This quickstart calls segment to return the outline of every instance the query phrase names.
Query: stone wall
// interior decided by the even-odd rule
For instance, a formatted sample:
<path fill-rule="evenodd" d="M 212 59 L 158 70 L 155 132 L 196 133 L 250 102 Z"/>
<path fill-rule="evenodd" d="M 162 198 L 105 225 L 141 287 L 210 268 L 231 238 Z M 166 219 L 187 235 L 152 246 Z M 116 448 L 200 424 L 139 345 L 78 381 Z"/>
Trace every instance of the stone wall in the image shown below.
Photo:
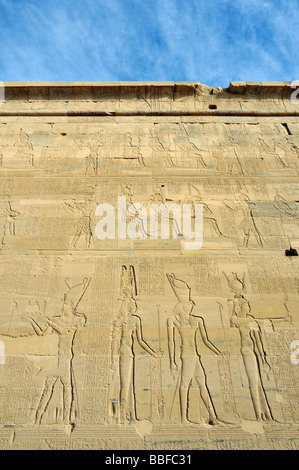
<path fill-rule="evenodd" d="M 299 105 L 291 100 L 291 83 L 233 82 L 227 90 L 190 82 L 116 83 L 5 83 L 5 102 L 0 105 L 0 296 L 0 449 L 298 449 L 299 389 L 299 323 L 298 300 L 299 203 L 298 184 Z M 203 212 L 203 243 L 200 249 L 186 250 L 186 240 L 173 215 L 169 214 L 170 239 L 151 238 L 148 225 L 137 214 L 127 213 L 127 224 L 134 224 L 140 237 L 113 238 L 100 240 L 96 233 L 98 204 L 110 204 L 117 211 L 119 196 L 125 196 L 127 207 L 141 203 L 149 216 L 151 204 L 163 208 L 201 205 Z M 194 211 L 190 222 L 194 229 Z"/>

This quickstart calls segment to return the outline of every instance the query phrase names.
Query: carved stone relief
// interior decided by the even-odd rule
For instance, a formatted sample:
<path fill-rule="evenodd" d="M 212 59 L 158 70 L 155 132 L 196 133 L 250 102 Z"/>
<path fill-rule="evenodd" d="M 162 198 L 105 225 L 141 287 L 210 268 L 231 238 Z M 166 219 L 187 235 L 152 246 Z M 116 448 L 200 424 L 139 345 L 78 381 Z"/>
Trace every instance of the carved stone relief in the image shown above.
<path fill-rule="evenodd" d="M 298 258 L 299 242 L 298 149 L 299 129 L 296 115 L 282 116 L 282 108 L 276 111 L 248 85 L 254 112 L 241 113 L 247 106 L 243 94 L 207 88 L 170 92 L 169 86 L 151 90 L 140 84 L 135 99 L 125 85 L 112 89 L 74 88 L 74 97 L 62 88 L 56 117 L 52 115 L 57 90 L 51 88 L 47 106 L 41 90 L 22 102 L 16 90 L 7 106 L 7 115 L 1 115 L 0 143 L 0 448 L 5 449 L 257 449 L 298 449 L 299 387 L 299 364 Z M 202 206 L 203 244 L 199 250 L 185 250 L 186 233 L 176 214 L 167 210 L 173 204 L 183 213 L 184 206 L 190 205 L 190 230 L 196 227 L 196 205 Z M 97 238 L 98 204 L 110 204 L 116 213 L 116 237 Z M 169 225 L 171 237 L 162 239 L 160 224 L 156 238 L 151 236 L 149 220 L 151 206 Z M 118 197 L 126 197 L 119 216 L 134 224 L 139 237 L 118 237 Z M 220 105 L 227 102 L 228 108 L 217 114 L 207 110 L 212 98 Z M 27 109 L 27 115 L 17 115 L 18 106 Z M 71 113 L 73 100 L 81 114 Z M 35 115 L 40 100 L 44 113 Z"/>

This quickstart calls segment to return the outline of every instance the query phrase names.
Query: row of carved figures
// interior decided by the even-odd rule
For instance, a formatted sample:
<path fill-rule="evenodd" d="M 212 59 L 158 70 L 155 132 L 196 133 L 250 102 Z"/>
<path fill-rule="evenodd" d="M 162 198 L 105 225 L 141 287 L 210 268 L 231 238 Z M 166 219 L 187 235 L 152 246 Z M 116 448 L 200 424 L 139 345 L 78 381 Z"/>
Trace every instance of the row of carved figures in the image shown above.
<path fill-rule="evenodd" d="M 151 150 L 146 152 L 155 160 L 165 160 L 166 167 L 193 168 L 218 170 L 227 174 L 237 174 L 241 175 L 250 172 L 250 168 L 241 159 L 248 156 L 240 145 L 239 139 L 228 136 L 227 140 L 221 143 L 210 138 L 210 145 L 200 145 L 191 139 L 185 127 L 182 134 L 162 136 L 155 130 L 150 130 L 148 143 L 142 145 L 140 136 L 134 136 L 130 133 L 126 133 L 114 142 L 111 138 L 106 141 L 102 132 L 92 136 L 88 140 L 76 139 L 63 149 L 59 143 L 60 157 L 56 160 L 58 154 L 57 147 L 46 146 L 42 148 L 41 155 L 37 156 L 32 142 L 28 134 L 21 130 L 13 144 L 0 144 L 0 167 L 9 168 L 11 164 L 11 156 L 6 157 L 7 152 L 16 154 L 14 159 L 26 161 L 29 168 L 41 169 L 48 166 L 56 171 L 64 166 L 69 170 L 78 168 L 78 155 L 78 151 L 83 152 L 81 172 L 86 175 L 98 175 L 103 169 L 103 161 L 108 165 L 120 163 L 134 167 L 147 167 L 156 163 L 151 161 L 147 162 L 143 150 L 147 145 Z M 253 166 L 259 165 L 265 156 L 273 157 L 279 169 L 294 168 L 298 167 L 298 146 L 286 137 L 273 137 L 269 140 L 265 139 L 260 135 L 247 146 L 251 148 L 255 146 L 258 159 L 255 163 L 251 157 Z M 63 132 L 61 136 L 67 136 Z"/>
<path fill-rule="evenodd" d="M 193 314 L 195 305 L 191 297 L 191 290 L 187 283 L 177 277 L 172 273 L 168 273 L 167 278 L 177 299 L 171 315 L 167 320 L 168 351 L 171 373 L 179 372 L 178 385 L 181 423 L 188 423 L 188 395 L 191 382 L 193 378 L 198 387 L 202 401 L 209 416 L 208 421 L 210 425 L 223 424 L 218 417 L 208 388 L 206 373 L 196 344 L 197 332 L 203 342 L 214 354 L 219 355 L 223 354 L 208 338 L 204 317 Z M 118 365 L 120 382 L 119 409 L 119 418 L 121 423 L 137 418 L 135 393 L 129 400 L 129 392 L 135 386 L 131 382 L 134 376 L 134 355 L 133 351 L 134 337 L 145 351 L 155 358 L 161 358 L 163 351 L 155 351 L 143 340 L 141 318 L 138 312 L 138 307 L 136 299 L 135 271 L 133 266 L 122 266 L 122 301 L 119 313 L 114 322 L 112 346 L 112 369 L 116 371 Z M 244 296 L 245 284 L 234 272 L 231 280 L 227 277 L 229 286 L 234 295 L 232 299 L 227 300 L 231 326 L 238 328 L 240 337 L 240 352 L 242 356 L 256 419 L 262 421 L 274 420 L 263 384 L 260 363 L 270 369 L 260 330 L 258 320 L 251 315 L 250 304 Z M 180 364 L 176 364 L 175 353 L 175 334 L 179 334 L 180 342 Z M 287 311 L 287 315 L 280 318 L 271 319 L 271 321 L 292 321 Z"/>
<path fill-rule="evenodd" d="M 194 313 L 195 303 L 191 295 L 191 289 L 187 283 L 172 273 L 166 273 L 167 279 L 177 299 L 171 315 L 167 319 L 168 352 L 170 372 L 178 377 L 177 387 L 179 394 L 180 417 L 182 424 L 188 423 L 189 391 L 192 380 L 196 382 L 202 402 L 208 414 L 209 425 L 225 424 L 219 419 L 208 387 L 206 372 L 198 351 L 196 338 L 200 337 L 204 344 L 216 355 L 225 355 L 225 351 L 221 351 L 209 340 L 204 318 Z M 83 281 L 73 286 L 67 285 L 67 290 L 64 296 L 60 315 L 49 318 L 38 308 L 29 307 L 24 318 L 29 321 L 36 335 L 46 337 L 55 333 L 58 337 L 57 367 L 49 370 L 40 372 L 44 377 L 43 389 L 34 410 L 34 425 L 40 425 L 53 393 L 56 382 L 61 382 L 63 397 L 63 424 L 72 430 L 76 420 L 76 407 L 74 397 L 74 374 L 73 365 L 75 336 L 78 330 L 86 325 L 87 317 L 78 311 L 78 306 L 90 284 L 90 278 L 84 278 Z M 112 374 L 117 374 L 119 385 L 117 395 L 114 399 L 114 412 L 118 423 L 134 422 L 138 420 L 134 386 L 135 368 L 134 344 L 137 341 L 142 349 L 159 361 L 160 373 L 163 373 L 161 359 L 165 351 L 155 351 L 143 337 L 142 314 L 138 308 L 136 275 L 133 265 L 122 265 L 120 276 L 120 308 L 112 323 L 111 358 L 110 369 Z M 256 419 L 265 422 L 274 420 L 263 383 L 261 366 L 270 367 L 264 346 L 258 319 L 251 314 L 251 307 L 244 295 L 245 288 L 244 279 L 240 279 L 234 272 L 230 278 L 226 276 L 229 287 L 234 295 L 228 302 L 230 325 L 238 329 L 240 340 L 240 351 L 248 380 L 249 388 Z M 180 363 L 176 363 L 175 344 L 175 334 L 180 337 Z M 292 321 L 287 310 L 286 315 L 271 321 Z M 162 391 L 160 397 L 160 410 L 163 406 Z"/>
<path fill-rule="evenodd" d="M 212 210 L 209 204 L 205 203 L 201 194 L 197 187 L 189 184 L 187 195 L 181 200 L 175 200 L 165 196 L 163 185 L 153 188 L 153 193 L 149 200 L 145 202 L 145 207 L 151 204 L 158 204 L 162 215 L 168 217 L 174 236 L 177 232 L 177 222 L 169 210 L 169 204 L 175 203 L 181 206 L 185 204 L 201 204 L 203 208 L 203 224 L 210 229 L 215 237 L 230 238 L 232 233 L 227 233 L 227 227 L 222 227 L 224 221 L 219 219 L 219 215 Z M 234 222 L 231 226 L 230 230 L 235 232 L 237 236 L 243 237 L 240 243 L 243 247 L 247 247 L 251 241 L 261 247 L 266 244 L 265 237 L 257 223 L 256 211 L 257 203 L 251 200 L 247 194 L 241 192 L 239 200 L 231 202 L 225 200 L 221 202 L 219 213 L 223 215 L 223 220 L 230 214 L 234 216 Z M 91 200 L 82 201 L 70 200 L 65 200 L 60 210 L 62 215 L 65 208 L 75 219 L 73 236 L 70 242 L 70 247 L 74 249 L 79 248 L 89 248 L 95 241 L 92 227 L 95 210 L 97 206 L 96 202 Z M 16 219 L 30 220 L 30 217 L 26 217 L 12 207 L 11 201 L 1 199 L 0 204 L 0 216 L 5 220 L 0 241 L 3 248 L 7 238 L 16 235 Z M 279 216 L 280 224 L 297 224 L 299 216 L 299 201 L 289 202 L 277 192 L 272 203 L 272 210 Z M 139 230 L 146 240 L 150 235 L 143 227 L 143 223 L 134 204 L 132 188 L 130 185 L 122 185 L 122 193 L 126 197 L 127 211 L 133 211 L 132 215 L 128 215 L 128 220 L 135 220 L 137 225 L 140 219 Z M 264 220 L 268 224 L 267 218 L 259 216 L 260 220 Z"/>

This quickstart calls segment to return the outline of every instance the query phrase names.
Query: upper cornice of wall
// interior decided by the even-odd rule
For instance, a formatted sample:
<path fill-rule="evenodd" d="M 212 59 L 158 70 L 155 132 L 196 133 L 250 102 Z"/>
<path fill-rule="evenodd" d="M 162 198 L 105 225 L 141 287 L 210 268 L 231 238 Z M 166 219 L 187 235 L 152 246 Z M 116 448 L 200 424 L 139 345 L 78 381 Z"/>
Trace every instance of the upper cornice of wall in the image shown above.
<path fill-rule="evenodd" d="M 292 82 L 231 82 L 228 88 L 215 88 L 195 82 L 4 82 L 4 102 L 0 104 L 0 116 L 73 116 L 134 115 L 138 116 L 147 115 L 190 115 L 251 116 L 284 115 L 297 116 L 299 112 L 299 100 L 292 98 L 296 92 Z"/>

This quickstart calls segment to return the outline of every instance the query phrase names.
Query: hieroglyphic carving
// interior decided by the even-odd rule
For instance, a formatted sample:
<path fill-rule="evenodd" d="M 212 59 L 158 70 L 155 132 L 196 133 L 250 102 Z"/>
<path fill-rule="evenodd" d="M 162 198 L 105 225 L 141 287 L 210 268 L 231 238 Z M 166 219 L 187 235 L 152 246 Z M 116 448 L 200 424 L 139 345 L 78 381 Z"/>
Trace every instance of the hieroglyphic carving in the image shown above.
<path fill-rule="evenodd" d="M 150 85 L 50 86 L 8 86 L 8 98 L 0 127 L 0 295 L 0 340 L 4 346 L 4 361 L 0 361 L 0 448 L 75 449 L 298 449 L 298 366 L 290 361 L 290 344 L 298 338 L 298 257 L 284 255 L 290 247 L 298 249 L 298 128 L 297 119 L 286 95 L 279 98 L 273 87 L 262 85 L 234 84 L 235 92 L 196 85 Z M 149 231 L 143 230 L 143 240 L 97 240 L 95 234 L 95 207 L 100 203 L 117 204 L 118 196 L 126 196 L 127 206 L 161 204 L 169 220 L 173 243 L 150 239 Z M 191 254 L 183 252 L 175 218 L 166 212 L 170 204 L 203 204 L 204 240 L 202 248 Z M 83 289 L 83 278 L 91 280 L 77 309 L 68 309 L 61 300 L 72 285 Z M 137 211 L 127 215 L 127 222 L 139 217 Z M 170 371 L 170 357 L 179 370 Z M 174 293 L 179 296 L 172 312 Z"/>
<path fill-rule="evenodd" d="M 227 278 L 228 284 L 234 295 L 233 299 L 228 299 L 228 308 L 231 325 L 239 330 L 240 338 L 240 349 L 248 381 L 250 393 L 255 413 L 256 419 L 260 421 L 274 420 L 271 408 L 266 394 L 261 371 L 264 367 L 269 373 L 271 369 L 267 356 L 262 338 L 261 328 L 258 319 L 251 314 L 251 308 L 249 302 L 244 296 L 244 292 L 245 288 L 244 279 L 240 279 L 236 273 L 232 273 L 232 279 Z M 281 317 L 284 320 L 290 320 L 290 317 L 285 315 Z M 275 318 L 270 321 L 281 321 L 281 318 Z"/>
<path fill-rule="evenodd" d="M 42 391 L 35 414 L 35 424 L 40 425 L 45 411 L 48 405 L 52 395 L 54 387 L 57 381 L 61 382 L 63 390 L 63 424 L 71 429 L 74 425 L 76 413 L 74 409 L 75 379 L 72 366 L 74 354 L 73 349 L 73 345 L 77 329 L 85 325 L 86 321 L 86 316 L 82 313 L 77 312 L 77 308 L 89 284 L 90 280 L 86 277 L 81 283 L 71 287 L 66 283 L 68 289 L 64 296 L 61 313 L 50 318 L 40 314 L 34 315 L 30 312 L 29 320 L 35 332 L 39 336 L 44 336 L 46 341 L 47 335 L 55 333 L 59 336 L 57 366 L 54 370 L 47 371 Z"/>
<path fill-rule="evenodd" d="M 188 409 L 188 393 L 191 380 L 194 378 L 200 391 L 201 398 L 209 415 L 209 423 L 214 425 L 219 423 L 215 409 L 208 388 L 206 380 L 206 374 L 197 351 L 196 340 L 196 333 L 198 329 L 202 339 L 206 346 L 218 356 L 220 352 L 208 339 L 203 318 L 191 314 L 195 305 L 190 296 L 190 288 L 185 282 L 175 277 L 175 274 L 168 274 L 167 277 L 178 301 L 173 310 L 173 315 L 169 317 L 167 323 L 170 366 L 171 371 L 174 372 L 178 370 L 178 366 L 175 362 L 174 356 L 175 344 L 175 328 L 178 332 L 181 340 L 181 355 L 180 353 L 181 365 L 177 387 L 179 389 L 181 420 L 182 424 L 189 422 Z"/>
<path fill-rule="evenodd" d="M 187 167 L 196 168 L 206 168 L 207 165 L 204 159 L 205 150 L 198 147 L 190 138 L 187 131 L 179 140 L 178 136 L 176 137 L 175 152 L 175 157 L 171 157 L 171 162 L 173 166 L 177 166 L 183 168 L 189 168 Z"/>
<path fill-rule="evenodd" d="M 205 257 L 201 257 L 193 261 L 193 265 L 195 280 L 196 293 L 203 295 L 213 295 L 216 291 L 219 295 L 221 292 L 221 286 L 219 274 L 216 260 L 211 258 Z"/>
<path fill-rule="evenodd" d="M 86 355 L 83 380 L 82 403 L 80 417 L 80 422 L 85 425 L 103 424 L 107 422 L 108 408 L 108 373 L 110 362 L 110 339 L 108 331 L 111 329 L 107 325 L 108 319 L 112 317 L 113 313 L 112 289 L 113 283 L 113 260 L 106 257 L 99 257 L 94 262 L 93 276 L 91 282 L 91 306 L 82 348 Z M 106 381 L 101 379 L 106 376 Z"/>
<path fill-rule="evenodd" d="M 97 175 L 98 171 L 99 163 L 99 158 L 101 157 L 102 149 L 104 145 L 103 138 L 100 133 L 99 137 L 92 136 L 88 141 L 82 140 L 76 142 L 77 147 L 81 150 L 87 148 L 87 153 L 84 158 L 83 171 L 85 175 Z"/>
<path fill-rule="evenodd" d="M 256 293 L 271 295 L 273 292 L 289 294 L 298 292 L 298 281 L 293 267 L 286 258 L 280 259 L 275 257 L 264 258 L 260 259 L 256 257 L 248 259 L 248 264 L 251 280 L 253 292 Z"/>
<path fill-rule="evenodd" d="M 151 419 L 158 422 L 161 421 L 163 422 L 165 417 L 165 400 L 163 394 L 163 372 L 161 356 L 158 363 L 155 359 L 151 361 L 150 368 L 151 366 L 150 372 L 151 382 L 150 380 L 151 394 Z M 157 305 L 158 329 L 159 351 L 162 351 L 161 342 L 161 326 L 160 311 L 160 307 L 161 306 Z"/>
<path fill-rule="evenodd" d="M 149 144 L 152 150 L 152 159 L 153 161 L 157 161 L 166 159 L 167 163 L 171 166 L 173 166 L 173 151 L 170 149 L 169 142 L 166 142 L 162 141 L 157 129 L 150 129 L 150 144 Z"/>
<path fill-rule="evenodd" d="M 219 222 L 217 221 L 217 217 L 213 212 L 210 206 L 204 201 L 202 196 L 198 188 L 192 184 L 188 184 L 188 194 L 186 198 L 186 202 L 193 203 L 192 208 L 192 216 L 194 219 L 194 204 L 199 204 L 203 205 L 203 223 L 205 228 L 209 227 L 214 236 L 221 237 L 227 237 L 227 235 L 223 234 L 223 229 L 219 227 Z"/>
<path fill-rule="evenodd" d="M 119 423 L 137 420 L 136 402 L 135 395 L 135 365 L 134 342 L 137 341 L 144 351 L 156 358 L 158 354 L 145 342 L 143 338 L 141 318 L 138 314 L 138 306 L 135 297 L 137 290 L 135 272 L 133 266 L 122 266 L 120 278 L 121 302 L 120 308 L 118 314 L 113 322 L 112 341 L 111 349 L 112 353 L 111 366 L 113 372 L 119 370 L 119 399 L 115 399 L 119 406 Z M 111 406 L 115 405 L 115 401 Z"/>
<path fill-rule="evenodd" d="M 256 205 L 250 199 L 247 195 L 241 195 L 242 199 L 231 206 L 229 203 L 225 202 L 226 205 L 231 212 L 235 213 L 236 229 L 243 235 L 242 246 L 247 247 L 253 236 L 257 245 L 263 246 L 262 236 L 256 224 L 255 218 L 254 218 L 252 206 Z"/>
<path fill-rule="evenodd" d="M 259 138 L 259 143 L 260 141 L 261 148 L 264 152 L 270 156 L 273 156 L 279 168 L 285 169 L 294 165 L 290 163 L 289 159 L 293 157 L 296 161 L 298 157 L 298 148 L 291 142 L 286 138 L 285 139 L 273 138 L 269 142 L 269 139 L 265 140 L 265 138 Z"/>
<path fill-rule="evenodd" d="M 16 235 L 16 217 L 20 215 L 20 213 L 12 208 L 11 203 L 10 201 L 0 201 L 1 203 L 0 212 L 0 216 L 5 218 L 3 229 L 3 234 L 1 238 L 1 245 L 3 246 L 5 243 L 7 237 L 14 236 Z"/>
<path fill-rule="evenodd" d="M 141 257 L 139 261 L 139 290 L 140 294 L 146 295 L 147 294 L 152 296 L 155 295 L 163 295 L 164 291 L 163 274 L 163 261 L 161 258 L 153 257 L 150 259 L 146 259 Z"/>
<path fill-rule="evenodd" d="M 282 195 L 281 196 L 277 190 L 274 198 L 273 205 L 275 209 L 279 212 L 280 219 L 282 224 L 298 224 L 299 218 L 299 201 L 287 201 Z"/>
<path fill-rule="evenodd" d="M 74 236 L 70 243 L 72 248 L 76 248 L 81 242 L 81 247 L 88 248 L 90 245 L 92 237 L 91 224 L 91 219 L 92 205 L 91 201 L 87 201 L 81 202 L 75 200 L 73 201 L 64 201 L 66 207 L 73 213 L 77 213 L 78 220 L 76 224 L 74 232 Z"/>
<path fill-rule="evenodd" d="M 33 146 L 30 139 L 28 135 L 24 130 L 20 129 L 20 131 L 18 135 L 17 136 L 17 142 L 13 144 L 15 145 L 16 151 L 15 157 L 17 162 L 21 163 L 24 158 L 27 160 L 27 166 L 28 164 L 30 168 L 34 166 L 34 151 Z"/>
<path fill-rule="evenodd" d="M 25 257 L 17 259 L 12 262 L 7 261 L 4 266 L 4 269 L 2 273 L 0 285 L 0 291 L 5 293 L 16 294 L 25 294 L 29 279 L 29 275 L 32 264 L 30 260 Z"/>

